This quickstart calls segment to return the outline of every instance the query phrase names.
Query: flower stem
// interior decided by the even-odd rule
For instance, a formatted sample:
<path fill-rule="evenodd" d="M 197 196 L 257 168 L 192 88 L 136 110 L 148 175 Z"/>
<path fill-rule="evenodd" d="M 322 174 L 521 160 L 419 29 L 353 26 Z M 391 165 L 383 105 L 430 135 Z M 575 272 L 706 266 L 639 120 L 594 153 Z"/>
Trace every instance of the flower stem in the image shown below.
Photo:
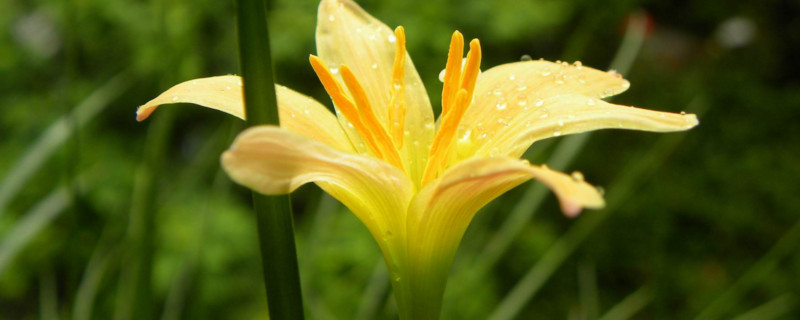
<path fill-rule="evenodd" d="M 287 319 L 303 319 L 303 309 L 295 245 L 293 220 L 290 200 L 289 196 L 266 196 L 253 192 L 253 203 L 257 218 L 263 273 L 269 307 L 270 318 L 274 320 Z M 266 0 L 237 0 L 237 14 L 239 53 L 248 126 L 267 124 L 278 125 L 279 121 L 272 68 L 266 14 Z"/>

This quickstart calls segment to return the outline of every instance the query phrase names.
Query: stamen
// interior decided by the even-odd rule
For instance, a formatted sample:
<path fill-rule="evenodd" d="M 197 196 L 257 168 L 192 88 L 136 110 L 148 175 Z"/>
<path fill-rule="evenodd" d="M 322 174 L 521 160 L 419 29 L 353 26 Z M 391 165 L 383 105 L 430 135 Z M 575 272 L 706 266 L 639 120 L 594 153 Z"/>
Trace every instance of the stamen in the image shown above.
<path fill-rule="evenodd" d="M 467 60 L 463 70 L 460 74 L 459 88 L 453 104 L 446 104 L 443 100 L 443 112 L 441 125 L 434 138 L 429 154 L 429 160 L 423 178 L 422 184 L 424 185 L 436 178 L 440 171 L 446 168 L 448 156 L 453 139 L 458 129 L 460 121 L 471 102 L 481 62 L 481 49 L 478 39 L 473 39 L 470 43 L 470 50 L 467 55 Z M 455 70 L 461 71 L 460 56 L 456 55 L 458 50 L 453 48 L 453 44 L 461 34 L 453 35 L 455 41 L 451 41 L 451 52 L 456 53 L 449 57 L 446 72 L 445 84 L 453 84 L 455 80 L 446 77 L 454 77 Z M 448 87 L 444 90 L 454 90 Z M 443 99 L 447 93 L 443 92 Z M 445 105 L 448 106 L 445 113 Z M 452 98 L 451 94 L 448 99 Z"/>
<path fill-rule="evenodd" d="M 396 149 L 401 149 L 403 145 L 406 109 L 404 93 L 405 61 L 406 53 L 404 28 L 400 26 L 395 29 L 396 47 L 392 77 L 392 93 L 388 110 L 390 132 Z"/>
<path fill-rule="evenodd" d="M 450 105 L 454 100 L 458 92 L 462 66 L 463 48 L 464 42 L 463 36 L 460 32 L 455 31 L 452 36 L 446 65 L 442 97 L 442 119 L 447 114 L 451 106 Z"/>
<path fill-rule="evenodd" d="M 480 64 L 482 56 L 479 40 L 474 38 L 470 43 L 470 50 L 467 56 L 467 61 L 461 76 L 461 83 L 460 88 L 467 90 L 470 99 L 471 99 L 479 72 L 480 72 Z"/>
<path fill-rule="evenodd" d="M 351 69 L 345 65 L 341 65 L 340 70 L 343 79 L 355 101 L 361 121 L 366 127 L 371 135 L 375 140 L 384 160 L 397 167 L 403 169 L 402 161 L 400 159 L 399 154 L 393 144 L 391 138 L 383 126 L 378 120 L 374 112 L 363 87 L 358 81 Z"/>
<path fill-rule="evenodd" d="M 363 123 L 354 103 L 346 96 L 338 82 L 325 64 L 317 56 L 311 55 L 309 58 L 312 67 L 329 95 L 340 112 L 345 115 L 346 119 L 350 122 L 375 156 L 379 158 L 383 158 L 383 154 L 377 144 L 367 127 Z"/>
<path fill-rule="evenodd" d="M 429 161 L 423 176 L 422 185 L 426 184 L 435 178 L 439 172 L 443 168 L 448 157 L 450 147 L 458 128 L 459 123 L 469 104 L 468 99 L 468 92 L 464 89 L 460 89 L 456 97 L 455 105 L 453 107 L 452 111 L 447 114 L 442 120 L 442 124 L 437 133 L 429 153 Z"/>

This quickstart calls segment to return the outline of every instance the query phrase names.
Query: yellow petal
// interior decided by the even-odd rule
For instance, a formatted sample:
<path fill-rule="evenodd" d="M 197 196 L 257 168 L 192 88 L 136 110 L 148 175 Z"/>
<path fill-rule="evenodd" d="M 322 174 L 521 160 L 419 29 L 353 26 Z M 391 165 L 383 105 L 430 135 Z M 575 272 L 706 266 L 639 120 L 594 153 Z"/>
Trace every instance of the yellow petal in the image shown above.
<path fill-rule="evenodd" d="M 522 114 L 541 107 L 545 99 L 566 94 L 577 94 L 595 98 L 602 98 L 623 92 L 629 87 L 629 83 L 616 73 L 599 71 L 579 64 L 556 63 L 540 60 L 509 63 L 494 67 L 482 73 L 477 80 L 473 103 L 466 112 L 457 137 L 471 137 L 475 140 L 462 145 L 460 159 L 467 158 L 493 135 Z"/>
<path fill-rule="evenodd" d="M 401 170 L 384 162 L 371 157 L 338 151 L 326 145 L 286 130 L 273 126 L 259 126 L 245 130 L 237 137 L 228 151 L 224 152 L 221 158 L 223 168 L 233 180 L 258 192 L 270 195 L 287 194 L 306 183 L 315 182 L 324 190 L 344 204 L 365 224 L 377 239 L 381 239 L 386 233 L 403 235 L 405 228 L 405 213 L 413 193 L 413 186 Z"/>
<path fill-rule="evenodd" d="M 245 119 L 240 77 L 230 75 L 196 79 L 184 82 L 174 86 L 160 95 L 140 107 L 137 111 L 137 120 L 142 121 L 151 115 L 159 105 L 178 103 L 191 103 L 218 110 L 235 116 L 241 119 Z M 327 144 L 339 150 L 353 152 L 353 147 L 339 125 L 334 115 L 318 102 L 309 97 L 282 86 L 276 85 L 276 93 L 279 106 L 279 112 L 281 127 Z"/>
<path fill-rule="evenodd" d="M 698 121 L 694 114 L 677 114 L 612 104 L 601 100 L 579 95 L 562 95 L 543 100 L 541 106 L 523 113 L 510 120 L 489 137 L 476 153 L 478 155 L 505 155 L 519 158 L 535 141 L 551 137 L 584 132 L 601 129 L 626 129 L 657 132 L 667 132 L 687 130 L 697 125 Z"/>
<path fill-rule="evenodd" d="M 191 103 L 218 110 L 229 114 L 241 119 L 245 119 L 242 95 L 242 85 L 241 78 L 237 76 L 218 76 L 207 78 L 195 79 L 178 84 L 169 89 L 157 97 L 149 101 L 137 109 L 137 121 L 142 121 L 149 117 L 156 108 L 163 104 L 186 103 Z"/>
<path fill-rule="evenodd" d="M 597 189 L 583 181 L 581 177 L 575 177 L 551 170 L 545 166 L 533 166 L 522 160 L 506 157 L 483 158 L 479 157 L 460 162 L 451 168 L 441 177 L 425 187 L 414 200 L 409 210 L 409 225 L 414 227 L 408 230 L 432 228 L 444 232 L 448 229 L 461 227 L 466 228 L 475 213 L 489 202 L 506 191 L 530 179 L 536 179 L 548 186 L 557 196 L 561 204 L 562 211 L 569 216 L 575 216 L 584 208 L 603 208 L 604 202 Z M 437 237 L 435 234 L 428 237 Z"/>
<path fill-rule="evenodd" d="M 325 64 L 337 71 L 341 65 L 347 65 L 364 87 L 365 93 L 373 107 L 376 116 L 386 128 L 393 128 L 388 122 L 391 101 L 393 62 L 394 64 L 396 35 L 388 26 L 370 15 L 351 0 L 323 0 L 319 5 L 316 39 L 318 54 Z M 426 161 L 428 149 L 432 139 L 434 130 L 432 109 L 427 93 L 410 57 L 406 52 L 404 75 L 404 92 L 406 113 L 405 118 L 405 129 L 408 133 L 401 151 L 409 174 L 414 181 L 420 181 Z M 347 133 L 353 141 L 357 141 L 354 130 Z"/>
<path fill-rule="evenodd" d="M 526 162 L 512 158 L 499 157 L 495 158 L 475 158 L 456 164 L 441 177 L 424 187 L 411 203 L 408 214 L 408 257 L 410 270 L 404 270 L 408 283 L 399 282 L 399 287 L 407 286 L 417 298 L 410 299 L 423 305 L 417 310 L 427 310 L 426 306 L 439 306 L 448 272 L 460 241 L 472 218 L 479 209 L 501 194 L 529 179 L 534 178 L 545 184 L 555 192 L 561 203 L 562 208 L 567 215 L 574 216 L 583 208 L 601 208 L 605 203 L 595 188 L 584 182 L 543 167 L 531 166 Z"/>

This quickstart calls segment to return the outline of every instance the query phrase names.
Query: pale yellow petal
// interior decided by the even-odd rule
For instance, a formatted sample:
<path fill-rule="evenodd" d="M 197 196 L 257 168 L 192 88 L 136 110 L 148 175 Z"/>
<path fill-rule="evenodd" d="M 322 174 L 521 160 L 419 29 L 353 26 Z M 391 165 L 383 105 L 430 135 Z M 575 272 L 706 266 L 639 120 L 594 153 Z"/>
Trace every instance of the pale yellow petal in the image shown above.
<path fill-rule="evenodd" d="M 293 132 L 298 133 L 333 147 L 341 151 L 351 152 L 355 152 L 353 146 L 337 120 L 336 116 L 332 113 L 324 106 L 311 97 L 301 94 L 286 87 L 276 85 L 276 93 L 279 107 L 280 125 L 281 127 Z"/>
<path fill-rule="evenodd" d="M 187 81 L 174 86 L 155 98 L 149 101 L 137 109 L 137 120 L 142 121 L 149 117 L 156 108 L 163 104 L 186 103 L 191 103 L 217 110 L 227 113 L 241 119 L 245 119 L 244 109 L 242 101 L 242 85 L 241 78 L 237 76 L 217 76 L 206 78 L 196 79 Z"/>
<path fill-rule="evenodd" d="M 485 143 L 475 153 L 480 156 L 501 155 L 519 157 L 536 141 L 551 137 L 584 132 L 601 129 L 624 129 L 657 132 L 670 132 L 687 130 L 699 124 L 695 114 L 684 114 L 670 113 L 613 104 L 597 99 L 579 95 L 563 95 L 545 99 L 539 107 L 527 111 L 508 121 L 504 126 L 487 138 Z"/>
<path fill-rule="evenodd" d="M 601 98 L 620 93 L 629 87 L 629 83 L 616 73 L 601 71 L 580 65 L 551 62 L 541 60 L 509 63 L 494 67 L 482 73 L 478 78 L 473 103 L 465 113 L 457 137 L 473 137 L 469 145 L 462 145 L 460 158 L 464 159 L 488 141 L 490 137 L 512 122 L 517 121 L 522 114 L 541 107 L 546 100 L 552 97 L 567 94 L 576 94 L 594 98 Z"/>
<path fill-rule="evenodd" d="M 461 162 L 446 171 L 444 175 L 425 187 L 414 200 L 409 210 L 409 225 L 418 228 L 428 225 L 432 228 L 436 226 L 462 226 L 466 228 L 475 213 L 489 202 L 506 191 L 530 179 L 535 179 L 548 186 L 557 196 L 561 204 L 562 211 L 569 216 L 577 215 L 583 208 L 600 208 L 604 206 L 604 201 L 598 191 L 579 177 L 575 177 L 540 166 L 531 165 L 526 161 L 508 157 L 478 157 Z"/>
<path fill-rule="evenodd" d="M 323 0 L 319 5 L 316 39 L 318 55 L 334 72 L 342 65 L 347 65 L 361 83 L 377 117 L 386 128 L 390 128 L 388 113 L 392 89 L 392 73 L 395 51 L 396 36 L 388 26 L 370 15 L 351 0 Z M 432 109 L 427 93 L 410 57 L 406 54 L 404 78 L 405 88 L 405 130 L 407 134 L 401 152 L 409 174 L 414 181 L 420 181 L 423 172 L 434 129 Z M 352 141 L 361 141 L 356 136 L 354 130 L 347 130 Z M 340 120 L 346 124 L 346 119 L 340 115 Z"/>
<path fill-rule="evenodd" d="M 269 195 L 286 194 L 307 183 L 314 182 L 349 208 L 368 228 L 380 240 L 387 233 L 402 236 L 405 231 L 405 213 L 413 193 L 413 186 L 402 171 L 384 162 L 371 157 L 339 151 L 324 144 L 289 131 L 273 126 L 258 126 L 243 131 L 235 140 L 230 148 L 221 157 L 222 166 L 231 179 L 258 192 Z"/>
<path fill-rule="evenodd" d="M 496 158 L 474 158 L 455 165 L 441 177 L 426 186 L 413 200 L 408 213 L 408 255 L 410 270 L 404 271 L 412 288 L 417 287 L 426 289 L 416 293 L 426 297 L 428 305 L 438 305 L 452 261 L 465 230 L 478 210 L 506 191 L 532 178 L 536 179 L 550 187 L 558 197 L 565 214 L 573 217 L 583 208 L 601 208 L 604 204 L 603 199 L 595 188 L 582 181 L 544 167 L 531 166 L 526 162 L 512 158 L 498 157 Z"/>
<path fill-rule="evenodd" d="M 230 75 L 196 79 L 184 82 L 174 86 L 154 99 L 141 106 L 137 111 L 137 120 L 142 121 L 151 115 L 162 104 L 191 103 L 217 110 L 233 115 L 241 119 L 245 119 L 241 83 L 241 77 Z M 353 147 L 341 128 L 335 116 L 321 104 L 309 97 L 282 86 L 276 85 L 276 93 L 279 106 L 279 112 L 281 127 L 327 144 L 339 150 L 353 152 Z"/>

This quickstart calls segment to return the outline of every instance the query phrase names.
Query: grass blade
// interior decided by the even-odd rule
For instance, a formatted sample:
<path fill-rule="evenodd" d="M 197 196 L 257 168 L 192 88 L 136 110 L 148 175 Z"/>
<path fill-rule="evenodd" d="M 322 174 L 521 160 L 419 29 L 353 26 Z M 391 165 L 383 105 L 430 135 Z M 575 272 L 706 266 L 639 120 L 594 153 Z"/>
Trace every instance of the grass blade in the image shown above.
<path fill-rule="evenodd" d="M 733 319 L 734 320 L 766 320 L 777 319 L 792 311 L 797 307 L 798 301 L 798 297 L 793 294 L 785 294 Z"/>
<path fill-rule="evenodd" d="M 13 261 L 17 254 L 37 235 L 69 206 L 72 200 L 71 194 L 67 187 L 59 187 L 42 200 L 21 218 L 5 236 L 0 244 L 0 275 L 2 275 L 6 269 Z"/>
<path fill-rule="evenodd" d="M 780 261 L 788 255 L 797 252 L 797 248 L 800 243 L 800 220 L 792 228 L 787 231 L 767 253 L 763 256 L 718 298 L 714 301 L 695 318 L 698 320 L 710 320 L 717 319 L 723 316 L 727 310 L 736 305 L 750 289 L 767 276 L 775 269 Z"/>
<path fill-rule="evenodd" d="M 253 192 L 253 202 L 257 220 L 263 271 L 271 320 L 289 319 L 299 320 L 304 318 L 296 249 L 294 234 L 294 224 L 289 196 L 266 196 Z M 248 126 L 279 123 L 267 22 L 265 0 L 237 0 L 237 15 L 240 65 L 242 73 Z"/>
<path fill-rule="evenodd" d="M 385 305 L 390 295 L 391 290 L 389 277 L 384 260 L 381 257 L 377 262 L 366 289 L 362 298 L 361 303 L 354 319 L 359 320 L 365 320 L 376 319 L 383 306 Z"/>
<path fill-rule="evenodd" d="M 652 292 L 649 287 L 643 286 L 625 298 L 603 315 L 599 320 L 626 320 L 631 318 L 645 307 L 646 305 L 650 303 L 653 298 Z"/>
<path fill-rule="evenodd" d="M 113 77 L 102 86 L 97 89 L 78 105 L 74 109 L 72 113 L 61 117 L 48 127 L 38 140 L 31 145 L 16 164 L 12 166 L 0 184 L 0 217 L 5 211 L 5 207 L 14 197 L 28 180 L 57 149 L 61 145 L 65 143 L 76 130 L 89 122 L 130 86 L 131 82 L 127 74 L 123 72 Z M 72 128 L 73 124 L 78 128 Z"/>
<path fill-rule="evenodd" d="M 97 247 L 91 257 L 78 287 L 72 315 L 72 320 L 87 320 L 91 319 L 94 304 L 100 284 L 106 273 L 110 264 L 114 262 L 118 256 L 118 252 L 114 249 L 110 250 L 105 247 L 104 242 L 110 240 L 105 237 L 101 237 Z"/>
<path fill-rule="evenodd" d="M 582 319 L 590 320 L 594 320 L 598 319 L 598 314 L 599 304 L 596 271 L 594 265 L 586 263 L 582 263 L 578 269 L 578 279 L 581 307 Z"/>

